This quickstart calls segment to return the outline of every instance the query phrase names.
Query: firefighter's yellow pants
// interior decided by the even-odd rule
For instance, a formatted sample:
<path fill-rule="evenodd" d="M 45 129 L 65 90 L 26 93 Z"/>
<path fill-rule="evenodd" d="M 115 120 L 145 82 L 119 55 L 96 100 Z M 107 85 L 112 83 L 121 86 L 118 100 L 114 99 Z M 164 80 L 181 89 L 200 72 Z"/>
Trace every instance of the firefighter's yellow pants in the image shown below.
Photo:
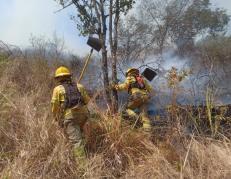
<path fill-rule="evenodd" d="M 80 158 L 85 158 L 86 156 L 84 148 L 84 143 L 83 128 L 89 117 L 89 116 L 88 112 L 84 113 L 80 113 L 77 115 L 76 113 L 76 118 L 70 119 L 65 119 L 64 122 L 64 130 L 67 137 L 70 143 L 73 144 L 74 150 L 73 148 L 75 157 Z"/>
<path fill-rule="evenodd" d="M 150 131 L 151 129 L 151 123 L 147 113 L 147 106 L 149 98 L 148 95 L 141 94 L 137 93 L 138 94 L 133 94 L 129 97 L 128 102 L 126 106 L 125 111 L 122 112 L 127 114 L 125 115 L 128 115 L 128 117 L 135 120 L 139 120 L 139 122 L 141 122 L 145 131 Z M 138 109 L 139 109 L 140 113 L 140 115 L 139 115 L 133 110 Z"/>

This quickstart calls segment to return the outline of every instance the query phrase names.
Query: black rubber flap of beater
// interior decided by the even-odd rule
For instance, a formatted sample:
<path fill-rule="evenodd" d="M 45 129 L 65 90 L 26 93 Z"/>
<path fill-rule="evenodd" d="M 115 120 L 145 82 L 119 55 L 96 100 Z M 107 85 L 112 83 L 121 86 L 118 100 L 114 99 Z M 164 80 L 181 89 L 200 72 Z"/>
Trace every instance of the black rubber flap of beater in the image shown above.
<path fill-rule="evenodd" d="M 89 37 L 87 43 L 87 44 L 95 50 L 99 52 L 101 50 L 102 46 L 101 41 L 98 39 L 93 37 Z"/>
<path fill-rule="evenodd" d="M 157 75 L 157 74 L 154 70 L 150 68 L 147 68 L 143 71 L 142 76 L 144 76 L 147 80 L 152 81 Z"/>

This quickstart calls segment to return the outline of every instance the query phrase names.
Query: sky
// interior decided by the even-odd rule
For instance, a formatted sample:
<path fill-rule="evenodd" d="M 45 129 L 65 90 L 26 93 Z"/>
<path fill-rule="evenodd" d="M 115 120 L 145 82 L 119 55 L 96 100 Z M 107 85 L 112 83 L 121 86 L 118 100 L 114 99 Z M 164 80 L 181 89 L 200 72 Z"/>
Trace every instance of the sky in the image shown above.
<path fill-rule="evenodd" d="M 85 43 L 87 39 L 79 36 L 78 32 L 74 23 L 70 18 L 70 15 L 76 10 L 71 7 L 58 13 L 54 13 L 61 8 L 54 0 L 0 0 L 0 40 L 1 40 L 9 44 L 16 45 L 22 47 L 27 47 L 30 45 L 29 40 L 31 35 L 39 37 L 44 37 L 48 39 L 52 39 L 55 32 L 58 37 L 65 39 L 65 45 L 68 50 L 76 53 L 83 54 L 87 53 L 89 49 Z"/>
<path fill-rule="evenodd" d="M 26 48 L 30 45 L 29 40 L 31 35 L 39 37 L 43 36 L 48 39 L 52 39 L 55 32 L 57 36 L 63 38 L 65 41 L 66 50 L 76 53 L 80 55 L 84 55 L 89 51 L 89 47 L 86 44 L 87 38 L 80 37 L 75 25 L 73 21 L 70 20 L 70 15 L 76 11 L 72 6 L 60 12 L 56 13 L 54 12 L 61 8 L 54 0 L 0 0 L 0 40 L 1 40 L 9 44 L 15 45 Z M 227 9 L 228 14 L 231 14 L 231 0 L 211 0 L 212 4 L 218 7 Z"/>

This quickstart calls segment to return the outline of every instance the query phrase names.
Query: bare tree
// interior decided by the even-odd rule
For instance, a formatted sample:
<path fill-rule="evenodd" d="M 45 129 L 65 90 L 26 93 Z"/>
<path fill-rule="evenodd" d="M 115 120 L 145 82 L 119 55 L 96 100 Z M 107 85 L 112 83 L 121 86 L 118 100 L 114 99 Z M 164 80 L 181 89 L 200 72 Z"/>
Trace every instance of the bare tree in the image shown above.
<path fill-rule="evenodd" d="M 209 0 L 166 0 L 162 1 L 156 0 L 149 1 L 145 0 L 141 4 L 141 14 L 142 20 L 146 18 L 146 24 L 149 24 L 152 28 L 153 37 L 160 48 L 161 52 L 166 42 L 174 43 L 178 48 L 179 52 L 183 53 L 192 50 L 194 46 L 194 38 L 202 34 L 211 34 L 214 36 L 217 34 L 223 33 L 229 21 L 229 16 L 227 15 L 225 10 L 217 8 L 218 9 L 212 9 L 210 5 L 211 5 Z"/>
<path fill-rule="evenodd" d="M 107 103 L 111 105 L 111 99 L 109 87 L 108 64 L 107 43 L 107 39 L 108 35 L 107 32 L 109 27 L 109 41 L 112 58 L 112 79 L 115 84 L 117 80 L 117 58 L 118 28 L 118 24 L 121 14 L 126 14 L 130 8 L 131 10 L 133 3 L 134 5 L 134 0 L 67 0 L 65 1 L 61 0 L 57 1 L 65 8 L 73 4 L 77 10 L 77 15 L 71 17 L 76 23 L 78 29 L 82 35 L 97 34 L 102 43 L 102 65 L 101 63 L 102 68 L 104 84 L 104 90 L 106 95 Z M 117 94 L 114 90 L 113 95 L 113 106 L 115 112 L 117 109 Z"/>
<path fill-rule="evenodd" d="M 120 40 L 122 38 L 127 39 L 128 47 L 132 45 L 137 48 L 133 50 L 142 54 L 145 52 L 157 53 L 162 54 L 164 49 L 168 48 L 170 46 L 176 46 L 178 49 L 178 54 L 182 55 L 193 52 L 195 43 L 195 38 L 202 35 L 211 35 L 215 36 L 225 32 L 227 25 L 229 21 L 229 17 L 224 9 L 215 9 L 211 8 L 209 0 L 141 0 L 137 10 L 138 12 L 126 21 L 125 24 L 131 21 L 130 26 L 123 26 L 122 30 L 127 33 L 121 34 Z M 127 54 L 135 54 L 132 51 Z M 124 53 L 126 49 L 125 49 L 122 49 Z M 126 50 L 131 50 L 129 48 Z M 141 41 L 138 39 L 142 39 Z"/>
<path fill-rule="evenodd" d="M 224 101 L 228 101 L 231 96 L 231 89 L 230 85 L 231 81 L 231 70 L 230 58 L 231 54 L 229 48 L 230 50 L 231 44 L 231 37 L 221 36 L 213 37 L 212 36 L 200 41 L 197 45 L 196 43 L 197 54 L 198 55 L 194 56 L 192 61 L 195 73 L 197 73 L 197 77 L 200 82 L 200 86 L 206 88 L 204 87 L 209 87 L 212 91 L 217 91 L 217 96 L 221 97 L 219 98 L 228 99 Z"/>

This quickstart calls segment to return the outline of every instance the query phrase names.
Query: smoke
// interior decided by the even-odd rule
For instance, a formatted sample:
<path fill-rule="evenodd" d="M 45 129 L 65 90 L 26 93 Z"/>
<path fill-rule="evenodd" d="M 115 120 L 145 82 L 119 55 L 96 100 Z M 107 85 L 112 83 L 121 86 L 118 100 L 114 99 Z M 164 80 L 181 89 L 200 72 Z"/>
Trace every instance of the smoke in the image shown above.
<path fill-rule="evenodd" d="M 133 62 L 127 64 L 123 64 L 123 66 L 120 66 L 119 73 L 118 77 L 120 82 L 123 82 L 125 79 L 124 73 L 127 69 L 131 67 L 138 68 L 141 74 L 145 69 L 146 68 L 150 68 L 156 71 L 157 72 L 157 76 L 150 82 L 149 82 L 152 86 L 155 93 L 155 95 L 150 101 L 149 110 L 152 114 L 153 113 L 157 114 L 159 110 L 164 108 L 167 105 L 171 103 L 171 89 L 168 88 L 167 79 L 167 75 L 169 70 L 173 67 L 177 68 L 179 71 L 181 70 L 190 68 L 190 60 L 186 58 L 182 58 L 178 56 L 175 54 L 173 49 L 171 50 L 165 51 L 161 56 L 159 55 L 153 55 L 148 57 L 144 60 L 141 60 Z M 192 103 L 188 101 L 190 100 L 185 100 L 187 95 L 185 94 L 181 94 L 179 100 L 183 103 Z M 126 98 L 127 97 L 125 93 L 120 94 L 121 103 L 125 102 Z"/>
<path fill-rule="evenodd" d="M 173 49 L 170 50 L 166 50 L 162 55 L 155 55 L 147 57 L 146 59 L 126 64 L 127 65 L 120 66 L 119 75 L 119 79 L 121 82 L 125 80 L 124 72 L 130 67 L 139 68 L 141 73 L 148 67 L 154 69 L 158 74 L 153 81 L 150 82 L 156 94 L 151 101 L 150 105 L 150 110 L 154 110 L 163 108 L 167 105 L 171 103 L 172 90 L 168 86 L 167 79 L 168 71 L 173 67 L 177 68 L 179 73 L 181 70 L 192 71 L 180 84 L 177 99 L 177 103 L 184 105 L 188 104 L 193 105 L 198 105 L 205 104 L 205 98 L 208 86 L 211 88 L 209 85 L 212 77 L 208 74 L 209 72 L 205 70 L 200 70 L 196 66 L 202 67 L 201 62 L 195 65 L 193 57 L 181 57 L 177 55 Z M 218 105 L 230 104 L 231 99 L 231 95 L 228 93 L 222 93 L 218 95 L 218 92 L 222 91 L 227 84 L 223 84 L 222 87 L 211 89 L 214 96 L 214 103 Z M 123 94 L 122 97 L 126 97 Z"/>

